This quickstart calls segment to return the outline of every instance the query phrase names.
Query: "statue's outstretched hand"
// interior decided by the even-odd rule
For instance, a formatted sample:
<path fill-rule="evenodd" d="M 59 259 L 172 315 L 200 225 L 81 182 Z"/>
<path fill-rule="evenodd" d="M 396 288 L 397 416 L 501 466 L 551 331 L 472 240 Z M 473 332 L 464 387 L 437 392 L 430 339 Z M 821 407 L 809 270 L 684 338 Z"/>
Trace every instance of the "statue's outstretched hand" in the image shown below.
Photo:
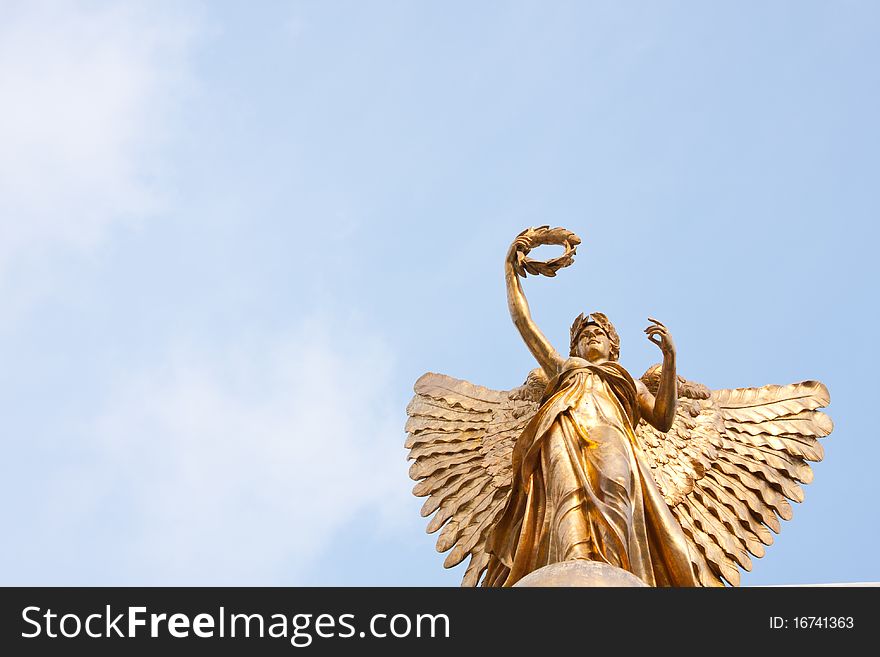
<path fill-rule="evenodd" d="M 676 355 L 676 350 L 674 342 L 666 326 L 657 320 L 649 317 L 649 321 L 653 323 L 647 327 L 644 331 L 648 335 L 648 340 L 658 346 L 665 357 L 672 357 Z"/>
<path fill-rule="evenodd" d="M 519 265 L 520 258 L 525 256 L 532 248 L 531 237 L 528 233 L 535 229 L 527 229 L 519 234 L 510 247 L 507 254 L 507 261 L 515 267 Z"/>

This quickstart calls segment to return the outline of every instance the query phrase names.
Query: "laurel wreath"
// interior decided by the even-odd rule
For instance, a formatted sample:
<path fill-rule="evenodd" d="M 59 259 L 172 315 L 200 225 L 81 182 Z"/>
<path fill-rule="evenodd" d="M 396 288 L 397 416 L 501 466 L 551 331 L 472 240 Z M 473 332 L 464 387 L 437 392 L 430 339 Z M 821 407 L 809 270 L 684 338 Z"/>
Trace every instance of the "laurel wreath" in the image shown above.
<path fill-rule="evenodd" d="M 519 234 L 514 243 L 515 253 L 512 263 L 515 271 L 520 277 L 525 278 L 528 274 L 555 277 L 559 270 L 572 264 L 577 247 L 581 242 L 580 238 L 572 232 L 560 227 L 552 228 L 548 226 L 543 226 L 536 228 L 528 228 Z M 563 254 L 559 256 L 546 261 L 539 261 L 527 257 L 528 253 L 533 249 L 543 245 L 561 245 L 565 249 Z"/>

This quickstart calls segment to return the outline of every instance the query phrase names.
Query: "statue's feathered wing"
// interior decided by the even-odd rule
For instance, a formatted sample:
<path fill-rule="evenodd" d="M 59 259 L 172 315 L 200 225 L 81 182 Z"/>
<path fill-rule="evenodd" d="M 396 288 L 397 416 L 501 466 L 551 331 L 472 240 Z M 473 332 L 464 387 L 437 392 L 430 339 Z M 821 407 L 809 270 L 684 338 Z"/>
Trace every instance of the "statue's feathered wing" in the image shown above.
<path fill-rule="evenodd" d="M 418 497 L 428 497 L 421 510 L 423 517 L 436 513 L 427 526 L 429 534 L 443 528 L 437 540 L 437 551 L 451 550 L 443 565 L 450 569 L 472 555 L 462 582 L 462 586 L 476 586 L 488 564 L 489 556 L 485 549 L 489 531 L 505 507 L 512 482 L 512 449 L 522 430 L 538 410 L 546 379 L 541 370 L 532 370 L 523 386 L 509 391 L 497 391 L 440 374 L 426 373 L 414 385 L 415 394 L 407 408 L 409 418 L 407 424 L 409 456 L 414 462 L 410 469 L 410 477 L 419 481 L 412 491 Z"/>
<path fill-rule="evenodd" d="M 807 462 L 822 460 L 824 450 L 817 439 L 829 435 L 833 426 L 829 417 L 818 410 L 831 401 L 826 387 L 817 380 L 792 384 L 710 391 L 705 386 L 679 378 L 679 401 L 675 423 L 669 432 L 661 434 L 642 420 L 636 436 L 647 457 L 655 480 L 688 539 L 692 562 L 703 586 L 739 585 L 739 568 L 751 570 L 750 554 L 760 558 L 773 540 L 772 532 L 780 533 L 780 520 L 793 517 L 789 500 L 803 501 L 803 492 L 799 484 L 812 482 L 812 471 Z M 651 392 L 656 392 L 661 366 L 654 365 L 641 377 Z"/>

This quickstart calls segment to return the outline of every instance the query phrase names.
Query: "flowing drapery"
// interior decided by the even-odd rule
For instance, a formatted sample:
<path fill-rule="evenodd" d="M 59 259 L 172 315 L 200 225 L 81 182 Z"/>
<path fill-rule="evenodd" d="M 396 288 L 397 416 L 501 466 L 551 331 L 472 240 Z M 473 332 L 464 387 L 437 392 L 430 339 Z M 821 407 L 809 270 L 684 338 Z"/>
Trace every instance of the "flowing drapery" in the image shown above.
<path fill-rule="evenodd" d="M 575 357 L 569 359 L 548 387 L 544 403 L 518 439 L 513 454 L 514 475 L 510 499 L 489 540 L 490 559 L 485 586 L 511 586 L 527 574 L 543 566 L 557 562 L 578 559 L 598 561 L 630 571 L 651 586 L 697 586 L 683 532 L 664 501 L 637 444 L 634 429 L 640 419 L 635 383 L 622 366 L 613 361 L 597 365 Z"/>

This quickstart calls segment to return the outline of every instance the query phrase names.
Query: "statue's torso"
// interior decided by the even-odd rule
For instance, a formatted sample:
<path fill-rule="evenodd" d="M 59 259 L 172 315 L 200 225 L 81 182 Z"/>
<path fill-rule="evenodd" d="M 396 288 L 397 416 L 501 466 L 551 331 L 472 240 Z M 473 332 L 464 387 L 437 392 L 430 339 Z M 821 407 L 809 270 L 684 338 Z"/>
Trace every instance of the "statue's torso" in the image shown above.
<path fill-rule="evenodd" d="M 568 409 L 576 423 L 586 430 L 599 425 L 621 426 L 629 423 L 617 397 L 600 371 L 596 366 L 583 358 L 571 357 L 564 362 L 548 393 L 548 402 L 551 397 L 556 397 L 556 404 L 561 404 Z"/>

